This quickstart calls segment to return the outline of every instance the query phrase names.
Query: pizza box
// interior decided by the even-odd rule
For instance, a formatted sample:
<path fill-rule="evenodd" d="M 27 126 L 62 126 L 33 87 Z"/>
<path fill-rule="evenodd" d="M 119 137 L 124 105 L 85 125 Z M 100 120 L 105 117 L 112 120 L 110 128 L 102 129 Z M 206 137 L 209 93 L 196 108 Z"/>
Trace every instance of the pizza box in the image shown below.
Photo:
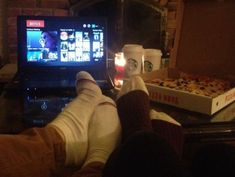
<path fill-rule="evenodd" d="M 235 64 L 234 59 L 235 55 L 234 51 L 235 47 L 235 35 L 234 31 L 235 27 L 235 12 L 234 14 L 235 4 L 233 1 L 226 1 L 206 0 L 202 1 L 188 0 L 179 0 L 177 9 L 176 20 L 177 23 L 174 44 L 170 54 L 169 68 L 146 73 L 141 75 L 144 80 L 148 80 L 152 78 L 179 77 L 181 72 L 206 76 L 214 78 L 226 78 L 234 84 L 235 72 Z M 189 110 L 211 115 L 231 103 L 235 100 L 235 87 L 222 94 L 214 98 L 188 93 L 182 91 L 165 88 L 146 83 L 146 85 L 149 91 L 151 100 L 171 105 Z"/>
<path fill-rule="evenodd" d="M 206 114 L 211 115 L 215 113 L 235 100 L 235 88 L 232 88 L 222 94 L 212 98 L 212 97 L 200 95 L 181 90 L 172 89 L 167 87 L 161 86 L 159 86 L 153 83 L 146 82 L 153 79 L 160 78 L 158 79 L 172 78 L 176 79 L 181 77 L 181 73 L 179 70 L 172 68 L 165 68 L 167 69 L 157 70 L 150 73 L 146 73 L 142 75 L 141 76 L 146 83 L 145 83 L 149 93 L 150 100 L 174 106 L 188 110 L 202 113 Z"/>

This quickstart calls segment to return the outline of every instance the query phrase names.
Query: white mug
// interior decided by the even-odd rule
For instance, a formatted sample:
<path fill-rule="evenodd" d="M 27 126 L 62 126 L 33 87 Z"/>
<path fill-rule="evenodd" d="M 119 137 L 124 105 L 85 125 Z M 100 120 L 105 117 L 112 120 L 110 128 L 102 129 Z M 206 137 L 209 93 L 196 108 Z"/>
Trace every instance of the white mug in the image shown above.
<path fill-rule="evenodd" d="M 140 74 L 142 69 L 143 53 L 143 47 L 142 45 L 134 44 L 126 44 L 122 49 L 124 55 L 125 61 L 126 59 L 125 72 L 125 76 L 127 77 L 131 77 L 129 76 Z"/>
<path fill-rule="evenodd" d="M 160 69 L 161 67 L 161 58 L 162 54 L 161 50 L 157 49 L 144 49 L 144 72 L 149 72 Z"/>

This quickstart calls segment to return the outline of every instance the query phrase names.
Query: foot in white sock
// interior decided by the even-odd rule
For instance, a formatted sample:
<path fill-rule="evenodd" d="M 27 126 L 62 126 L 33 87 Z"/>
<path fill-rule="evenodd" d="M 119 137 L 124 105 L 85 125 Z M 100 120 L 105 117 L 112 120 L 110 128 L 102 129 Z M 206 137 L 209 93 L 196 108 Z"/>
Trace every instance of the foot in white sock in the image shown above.
<path fill-rule="evenodd" d="M 116 147 L 120 140 L 121 134 L 121 127 L 117 111 L 115 102 L 110 98 L 105 96 L 102 96 L 100 103 L 95 109 L 94 113 L 91 119 L 89 126 L 88 151 L 86 160 L 83 166 L 85 166 L 90 163 L 94 162 L 98 162 L 105 163 L 107 160 L 109 156 Z"/>
<path fill-rule="evenodd" d="M 65 141 L 66 159 L 66 165 L 76 165 L 81 166 L 85 159 L 87 153 L 88 141 L 88 127 L 91 116 L 93 113 L 95 108 L 101 99 L 102 93 L 100 89 L 90 74 L 86 72 L 82 71 L 77 74 L 76 79 L 76 83 L 77 97 L 66 106 L 63 112 L 58 115 L 55 120 L 48 124 L 48 126 L 54 127 L 59 133 Z"/>
<path fill-rule="evenodd" d="M 118 99 L 122 96 L 130 92 L 135 90 L 139 90 L 144 91 L 148 96 L 149 94 L 144 82 L 140 76 L 132 76 L 129 80 L 124 83 L 120 91 L 117 96 L 117 100 Z"/>

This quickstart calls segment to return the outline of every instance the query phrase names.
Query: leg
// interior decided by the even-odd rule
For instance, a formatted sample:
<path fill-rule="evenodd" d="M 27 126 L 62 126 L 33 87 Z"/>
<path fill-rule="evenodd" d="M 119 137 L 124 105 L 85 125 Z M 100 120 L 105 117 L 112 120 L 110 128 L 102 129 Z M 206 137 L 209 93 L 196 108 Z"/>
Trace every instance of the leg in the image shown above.
<path fill-rule="evenodd" d="M 139 76 L 135 76 L 125 83 L 122 88 L 118 96 L 117 103 L 119 116 L 121 121 L 121 123 L 123 130 L 123 142 L 130 135 L 137 131 L 142 130 L 154 131 L 167 140 L 172 146 L 181 157 L 182 151 L 183 147 L 184 139 L 182 127 L 176 121 L 166 114 L 154 111 L 155 110 L 150 110 L 149 100 L 148 96 L 148 92 L 146 87 L 143 81 Z"/>
<path fill-rule="evenodd" d="M 17 177 L 25 177 L 29 176 L 40 177 L 45 177 L 53 175 L 61 166 L 70 164 L 81 165 L 84 161 L 87 153 L 88 135 L 88 125 L 92 114 L 101 97 L 101 92 L 99 88 L 95 83 L 92 77 L 87 72 L 80 72 L 77 76 L 77 96 L 66 108 L 62 113 L 44 128 L 35 128 L 18 135 L 0 135 L 0 176 Z"/>
<path fill-rule="evenodd" d="M 151 131 L 152 130 L 151 121 L 149 115 L 150 108 L 149 101 L 148 92 L 142 79 L 138 76 L 134 76 L 128 81 L 124 84 L 122 88 L 117 97 L 117 102 L 118 112 L 122 127 L 122 141 L 124 141 L 131 135 L 137 131 L 143 130 L 147 130 Z"/>
<path fill-rule="evenodd" d="M 153 132 L 147 131 L 138 131 L 130 136 L 110 157 L 105 166 L 103 172 L 103 177 L 116 177 L 114 176 L 123 177 L 127 177 L 131 176 L 138 177 L 142 177 L 146 176 L 151 177 L 184 177 L 185 175 L 182 165 L 177 155 L 170 145 L 161 137 L 157 134 Z"/>
<path fill-rule="evenodd" d="M 102 93 L 100 89 L 91 76 L 86 72 L 79 72 L 77 75 L 76 89 L 78 94 L 76 98 L 65 108 L 63 112 L 59 114 L 57 118 L 51 122 L 48 126 L 56 129 L 61 136 L 65 142 L 66 156 L 66 165 L 72 165 L 81 166 L 84 162 L 85 158 L 87 154 L 88 142 L 88 127 L 90 120 L 91 116 L 93 113 L 96 106 L 97 106 L 102 95 Z"/>
<path fill-rule="evenodd" d="M 116 106 L 115 102 L 111 99 L 103 95 L 91 118 L 89 126 L 88 141 L 88 151 L 87 156 L 82 168 L 74 173 L 73 177 L 84 176 L 89 176 L 98 177 L 102 176 L 103 167 L 110 155 L 120 142 L 121 134 L 121 128 Z"/>
<path fill-rule="evenodd" d="M 88 153 L 86 159 L 86 160 L 83 166 L 85 166 L 93 162 L 100 162 L 104 164 L 107 160 L 109 156 L 119 143 L 121 134 L 121 128 L 119 119 L 115 102 L 112 99 L 105 96 L 102 96 L 102 98 L 99 103 L 97 107 L 96 107 L 89 126 L 89 137 L 88 144 L 89 142 Z"/>
<path fill-rule="evenodd" d="M 114 177 L 112 176 L 125 177 L 131 176 L 140 177 L 147 176 L 151 177 L 157 176 L 161 177 L 162 176 L 166 177 L 170 176 L 181 177 L 183 176 L 183 172 L 180 160 L 174 150 L 163 137 L 153 131 L 151 124 L 150 115 L 150 109 L 147 90 L 143 81 L 140 77 L 134 76 L 128 81 L 124 84 L 118 96 L 117 103 L 119 116 L 121 121 L 122 128 L 123 134 L 123 143 L 118 149 L 114 151 L 105 165 L 104 170 L 103 177 Z"/>
<path fill-rule="evenodd" d="M 152 124 L 153 130 L 161 136 L 166 139 L 166 140 L 175 150 L 179 156 L 180 157 L 181 157 L 183 153 L 184 137 L 183 129 L 181 125 L 168 115 L 166 113 L 162 112 L 158 112 L 154 110 L 151 110 L 150 112 L 150 116 Z"/>
<path fill-rule="evenodd" d="M 54 129 L 50 128 L 32 128 L 18 135 L 0 135 L 0 176 L 15 177 L 32 177 L 30 176 L 39 177 L 49 177 L 54 175 L 58 175 L 60 169 L 62 169 L 64 164 L 65 158 L 64 142 L 61 137 Z"/>

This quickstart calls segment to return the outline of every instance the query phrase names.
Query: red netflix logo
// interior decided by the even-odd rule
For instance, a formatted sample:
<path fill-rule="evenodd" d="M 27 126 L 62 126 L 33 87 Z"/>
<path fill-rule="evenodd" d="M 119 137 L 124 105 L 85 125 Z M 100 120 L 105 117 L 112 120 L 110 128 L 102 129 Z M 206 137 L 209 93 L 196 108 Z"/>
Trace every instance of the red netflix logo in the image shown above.
<path fill-rule="evenodd" d="M 27 28 L 28 27 L 33 27 L 42 28 L 46 25 L 45 24 L 44 20 L 27 20 L 26 23 Z"/>

